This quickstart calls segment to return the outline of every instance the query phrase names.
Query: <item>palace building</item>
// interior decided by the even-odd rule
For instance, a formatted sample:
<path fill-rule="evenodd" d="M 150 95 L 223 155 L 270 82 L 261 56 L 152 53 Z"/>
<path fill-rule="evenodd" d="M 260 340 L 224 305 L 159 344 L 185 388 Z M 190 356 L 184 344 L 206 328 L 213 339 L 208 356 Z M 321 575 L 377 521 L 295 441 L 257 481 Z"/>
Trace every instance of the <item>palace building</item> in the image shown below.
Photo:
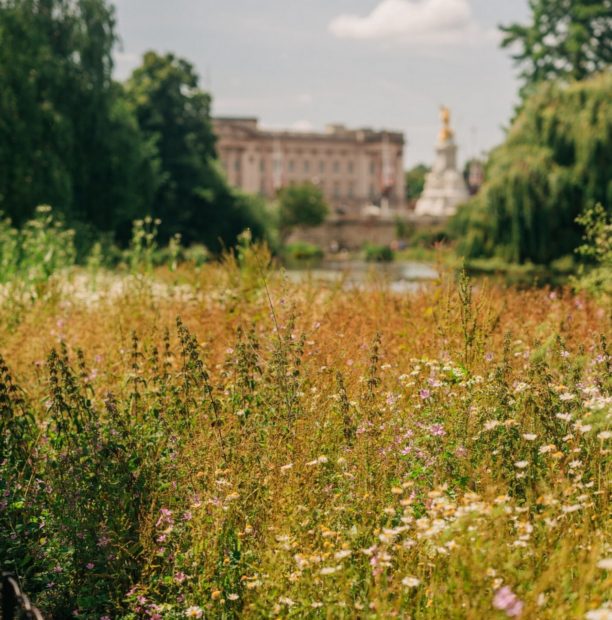
<path fill-rule="evenodd" d="M 371 129 L 348 129 L 342 125 L 330 125 L 325 132 L 303 132 L 284 130 L 268 130 L 260 127 L 256 118 L 214 118 L 213 126 L 217 139 L 217 150 L 230 184 L 251 193 L 257 193 L 268 199 L 274 198 L 278 190 L 288 185 L 309 182 L 319 186 L 331 207 L 332 219 L 352 219 L 371 216 L 391 216 L 403 209 L 404 200 L 403 150 L 404 138 L 402 133 L 390 131 L 375 131 Z"/>

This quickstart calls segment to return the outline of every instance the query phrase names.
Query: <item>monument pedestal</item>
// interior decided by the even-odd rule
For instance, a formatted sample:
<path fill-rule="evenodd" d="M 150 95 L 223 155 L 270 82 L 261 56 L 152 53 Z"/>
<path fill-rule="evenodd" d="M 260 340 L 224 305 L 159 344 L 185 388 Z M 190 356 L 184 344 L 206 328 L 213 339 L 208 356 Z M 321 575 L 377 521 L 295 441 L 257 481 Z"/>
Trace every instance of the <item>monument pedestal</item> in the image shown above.
<path fill-rule="evenodd" d="M 457 169 L 457 147 L 453 138 L 453 133 L 449 126 L 449 111 L 443 107 L 442 116 L 444 125 L 441 131 L 436 149 L 436 159 L 431 171 L 426 178 L 424 190 L 416 205 L 415 212 L 416 216 L 449 217 L 455 214 L 458 205 L 469 199 L 469 192 L 462 175 Z"/>

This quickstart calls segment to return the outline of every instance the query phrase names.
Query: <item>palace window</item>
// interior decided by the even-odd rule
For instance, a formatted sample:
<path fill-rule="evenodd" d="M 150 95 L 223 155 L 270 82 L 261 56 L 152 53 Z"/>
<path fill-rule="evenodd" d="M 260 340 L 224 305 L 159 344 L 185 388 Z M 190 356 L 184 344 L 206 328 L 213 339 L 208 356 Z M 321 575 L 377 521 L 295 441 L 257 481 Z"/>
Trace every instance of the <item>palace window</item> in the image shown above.
<path fill-rule="evenodd" d="M 335 161 L 333 165 L 333 171 L 334 173 L 338 173 L 340 170 L 340 166 L 339 162 Z"/>

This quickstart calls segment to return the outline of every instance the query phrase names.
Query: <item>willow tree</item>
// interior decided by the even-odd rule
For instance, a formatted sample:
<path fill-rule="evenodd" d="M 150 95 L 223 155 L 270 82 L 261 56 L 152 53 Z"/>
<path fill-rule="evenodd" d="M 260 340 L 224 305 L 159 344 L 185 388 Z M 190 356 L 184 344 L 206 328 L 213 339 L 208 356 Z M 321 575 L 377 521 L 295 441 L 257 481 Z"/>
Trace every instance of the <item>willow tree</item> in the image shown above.
<path fill-rule="evenodd" d="M 612 0 L 529 0 L 530 20 L 527 24 L 515 23 L 500 27 L 504 36 L 501 47 L 513 49 L 513 58 L 517 66 L 521 67 L 520 76 L 524 82 L 520 93 L 525 97 L 529 95 L 537 85 L 545 81 L 564 80 L 582 80 L 609 67 L 612 62 Z"/>
<path fill-rule="evenodd" d="M 544 83 L 526 102 L 509 131 L 505 143 L 492 152 L 487 168 L 487 181 L 477 196 L 460 209 L 450 225 L 452 232 L 460 238 L 459 250 L 468 257 L 498 256 L 508 261 L 546 264 L 564 255 L 571 254 L 581 241 L 581 229 L 575 220 L 585 209 L 600 203 L 608 210 L 612 208 L 612 95 L 612 74 L 606 73 L 590 79 L 565 85 Z"/>

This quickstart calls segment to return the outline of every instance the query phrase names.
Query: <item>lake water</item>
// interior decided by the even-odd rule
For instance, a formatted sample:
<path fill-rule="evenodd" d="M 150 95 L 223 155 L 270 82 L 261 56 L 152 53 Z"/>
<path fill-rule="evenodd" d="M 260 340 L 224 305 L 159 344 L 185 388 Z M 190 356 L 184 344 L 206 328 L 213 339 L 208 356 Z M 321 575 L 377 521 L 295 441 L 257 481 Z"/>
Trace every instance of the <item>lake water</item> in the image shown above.
<path fill-rule="evenodd" d="M 397 261 L 390 263 L 372 263 L 356 260 L 345 261 L 326 261 L 310 269 L 300 269 L 292 268 L 287 270 L 287 275 L 292 281 L 299 282 L 310 281 L 345 288 L 377 286 L 383 284 L 388 286 L 390 290 L 401 293 L 417 290 L 425 283 L 438 277 L 438 273 L 432 265 L 425 263 L 406 261 Z"/>

